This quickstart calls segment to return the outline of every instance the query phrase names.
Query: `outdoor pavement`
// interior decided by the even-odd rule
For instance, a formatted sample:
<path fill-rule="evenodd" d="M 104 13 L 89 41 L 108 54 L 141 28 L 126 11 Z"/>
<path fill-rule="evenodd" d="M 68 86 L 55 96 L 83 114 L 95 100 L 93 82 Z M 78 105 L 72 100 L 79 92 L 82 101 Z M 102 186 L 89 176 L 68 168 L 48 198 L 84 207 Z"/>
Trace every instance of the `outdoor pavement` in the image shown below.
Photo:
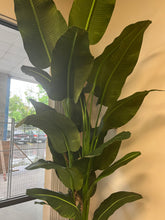
<path fill-rule="evenodd" d="M 31 188 L 39 187 L 40 188 L 44 188 L 44 169 L 28 170 L 24 169 L 30 163 L 27 158 L 25 158 L 23 154 L 16 149 L 17 150 L 14 149 L 13 172 L 12 172 L 10 177 L 11 183 L 11 192 L 10 197 L 12 198 L 26 194 L 26 189 Z M 42 205 L 36 204 L 34 204 L 34 201 L 28 201 L 30 202 L 25 202 L 20 204 L 7 207 L 3 208 L 0 208 L 0 220 L 42 220 Z M 33 161 L 40 158 L 44 158 L 45 147 L 43 146 L 46 144 L 29 144 L 24 146 L 20 146 L 22 149 L 24 153 L 26 153 L 29 158 Z M 8 172 L 7 175 L 7 181 L 4 181 L 3 176 L 4 175 L 0 174 L 0 200 L 2 201 L 6 199 L 7 197 L 7 191 L 8 191 L 10 187 L 8 189 Z"/>
<path fill-rule="evenodd" d="M 16 205 L 3 208 L 0 209 L 0 220 L 42 220 L 42 205 L 34 204 L 34 201 L 28 201 L 30 202 L 26 202 Z"/>
<path fill-rule="evenodd" d="M 36 187 L 42 187 L 43 189 L 44 183 L 44 170 L 40 169 L 38 170 L 28 171 L 23 169 L 23 167 L 20 167 L 19 171 L 14 172 L 12 178 L 12 186 L 11 197 L 25 194 L 26 190 L 26 189 Z M 0 208 L 0 220 L 42 220 L 42 206 L 38 204 L 34 204 L 34 201 L 28 201 L 30 202 L 25 202 L 20 204 L 7 207 L 3 208 Z M 2 176 L 1 174 L 0 176 L 0 195 L 3 200 L 6 196 L 7 190 L 7 181 L 5 182 L 3 181 Z"/>
<path fill-rule="evenodd" d="M 17 167 L 17 169 L 18 170 L 12 173 L 11 192 L 11 197 L 16 197 L 21 195 L 25 195 L 26 191 L 26 189 L 31 188 L 39 187 L 39 188 L 44 186 L 44 169 L 30 170 L 24 170 L 25 166 L 21 166 Z M 0 178 L 0 200 L 3 200 L 7 198 L 7 190 L 8 182 L 3 180 L 3 176 L 1 173 Z"/>

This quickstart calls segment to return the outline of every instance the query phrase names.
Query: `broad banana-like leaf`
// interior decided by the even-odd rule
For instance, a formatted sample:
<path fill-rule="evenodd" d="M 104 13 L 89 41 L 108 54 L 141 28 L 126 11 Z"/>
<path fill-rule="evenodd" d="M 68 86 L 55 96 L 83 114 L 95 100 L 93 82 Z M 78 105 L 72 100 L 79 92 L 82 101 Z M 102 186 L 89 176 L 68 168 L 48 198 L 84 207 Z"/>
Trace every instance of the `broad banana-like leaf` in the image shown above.
<path fill-rule="evenodd" d="M 83 122 L 82 111 L 80 99 L 81 99 L 82 102 L 85 102 L 80 98 L 76 104 L 73 99 L 70 99 L 69 106 L 69 113 L 71 120 L 75 123 L 77 127 L 80 132 L 83 130 Z M 82 98 L 82 95 L 81 96 Z"/>
<path fill-rule="evenodd" d="M 75 125 L 70 119 L 59 113 L 54 109 L 51 110 L 49 110 L 41 112 L 35 115 L 32 115 L 28 116 L 19 123 L 18 123 L 17 127 L 23 124 L 32 125 L 39 128 L 45 132 L 48 136 L 55 151 L 59 152 L 57 153 L 62 153 L 70 151 L 77 152 L 80 147 L 80 136 L 78 131 Z"/>
<path fill-rule="evenodd" d="M 69 167 L 63 167 L 51 161 L 46 161 L 42 159 L 41 159 L 36 162 L 31 164 L 27 167 L 25 168 L 28 170 L 32 170 L 41 168 L 50 169 L 55 169 L 58 174 L 59 179 L 63 182 L 64 185 L 70 189 L 75 190 L 80 190 L 83 184 L 83 177 L 80 171 L 75 167 L 67 168 Z"/>
<path fill-rule="evenodd" d="M 87 170 L 88 166 L 89 158 L 82 158 L 77 160 L 76 159 L 73 163 L 73 166 L 78 168 L 83 175 L 84 177 L 87 173 Z"/>
<path fill-rule="evenodd" d="M 55 163 L 62 166 L 66 166 L 66 165 L 63 155 L 57 152 L 54 147 L 51 143 L 49 136 L 48 138 L 48 143 L 50 151 L 52 155 L 53 159 Z M 39 112 L 39 114 L 45 111 L 54 111 L 54 109 L 49 106 L 44 104 L 45 103 L 38 102 L 34 101 L 36 100 L 30 99 L 30 101 L 34 107 L 36 111 L 37 115 Z M 19 126 L 19 125 L 20 124 L 16 125 Z"/>
<path fill-rule="evenodd" d="M 89 186 L 90 186 L 95 182 L 96 178 L 96 173 L 95 172 L 91 172 L 89 180 Z M 95 194 L 97 187 L 97 183 L 94 188 L 93 186 L 93 188 L 89 196 L 91 197 Z"/>
<path fill-rule="evenodd" d="M 116 142 L 119 142 L 125 139 L 128 139 L 130 136 L 131 135 L 130 132 L 124 132 L 126 131 L 122 132 L 118 134 L 112 138 L 108 141 L 104 143 L 98 147 L 92 152 L 88 155 L 84 157 L 90 158 L 99 156 L 103 153 L 104 149 L 108 147 L 112 144 Z"/>
<path fill-rule="evenodd" d="M 94 65 L 89 79 L 89 83 L 94 83 L 96 77 L 97 77 L 95 95 L 99 97 L 98 103 L 108 106 L 115 102 L 118 98 L 120 96 L 121 90 L 125 82 L 127 77 L 131 74 L 137 62 L 139 56 L 140 50 L 142 43 L 144 32 L 151 22 L 147 20 L 145 21 L 141 21 L 130 25 L 125 28 L 122 32 L 113 42 L 113 43 L 106 47 L 104 51 L 100 56 L 95 59 Z"/>
<path fill-rule="evenodd" d="M 110 175 L 111 174 L 116 170 L 121 167 L 125 165 L 137 157 L 141 155 L 141 153 L 139 152 L 133 152 L 129 153 L 123 157 L 119 160 L 117 161 L 112 165 L 106 169 L 97 177 L 96 182 L 97 182 L 103 178 Z"/>
<path fill-rule="evenodd" d="M 41 113 L 45 111 L 54 111 L 54 109 L 47 105 L 43 103 L 35 101 L 36 100 L 30 99 L 29 100 L 32 104 L 35 109 L 35 110 L 37 114 Z"/>
<path fill-rule="evenodd" d="M 141 199 L 143 197 L 139 194 L 131 192 L 126 192 L 122 191 L 120 192 L 114 193 L 111 195 L 105 200 L 104 200 L 95 212 L 94 215 L 93 220 L 106 220 L 118 209 L 125 204 L 131 202 Z"/>
<path fill-rule="evenodd" d="M 104 149 L 100 156 L 95 157 L 93 160 L 93 166 L 94 170 L 98 170 L 96 169 L 102 170 L 107 168 L 111 163 L 115 160 L 121 145 L 121 141 L 117 141 L 119 142 L 115 142 Z"/>
<path fill-rule="evenodd" d="M 21 68 L 22 72 L 23 72 L 28 75 L 31 76 L 40 84 L 47 93 L 47 96 L 48 94 L 49 98 L 54 99 L 54 95 L 53 97 L 54 92 L 52 93 L 53 88 L 51 88 L 51 77 L 48 73 L 41 69 L 36 67 L 22 66 Z"/>
<path fill-rule="evenodd" d="M 105 0 L 107 1 L 99 0 L 74 0 L 70 14 L 69 19 L 69 25 L 72 26 L 76 26 L 88 31 L 89 35 L 90 44 L 96 44 L 102 37 L 107 27 L 113 12 L 116 0 Z"/>
<path fill-rule="evenodd" d="M 65 166 L 63 167 L 67 166 L 66 161 L 65 161 L 63 153 L 62 154 L 57 152 L 57 150 L 56 152 L 52 144 L 51 143 L 50 139 L 49 138 L 48 136 L 48 144 L 50 151 L 52 155 L 53 161 L 57 164 L 61 166 Z"/>
<path fill-rule="evenodd" d="M 80 217 L 81 215 L 73 200 L 69 195 L 56 192 L 40 188 L 35 188 L 31 189 L 28 189 L 26 194 L 34 198 L 43 200 L 45 201 L 63 217 L 76 220 L 80 220 Z"/>
<path fill-rule="evenodd" d="M 59 178 L 63 183 L 65 186 L 72 190 L 76 190 L 77 191 L 81 189 L 83 184 L 83 176 L 79 169 L 76 167 L 74 166 L 70 168 L 65 167 L 57 168 L 56 170 Z"/>
<path fill-rule="evenodd" d="M 137 92 L 130 96 L 116 102 L 112 107 L 108 108 L 104 116 L 103 117 L 101 122 L 100 127 L 103 131 L 106 131 L 113 128 L 117 128 L 120 127 L 125 124 L 134 117 L 141 105 L 144 99 L 148 93 L 152 91 L 157 91 L 155 90 L 151 90 L 147 91 Z"/>
<path fill-rule="evenodd" d="M 88 194 L 90 195 L 93 191 L 93 190 L 99 181 L 105 177 L 109 176 L 110 175 L 114 172 L 119 168 L 125 165 L 137 157 L 141 155 L 141 153 L 139 152 L 132 152 L 128 154 L 123 157 L 119 160 L 117 161 L 112 165 L 104 170 L 96 179 L 91 185 L 89 189 L 89 190 Z"/>
<path fill-rule="evenodd" d="M 23 39 L 24 47 L 28 55 L 31 62 L 34 66 L 39 67 L 43 69 L 50 66 L 51 60 L 51 55 L 55 45 L 58 39 L 67 29 L 67 25 L 63 17 L 56 7 L 53 1 L 51 0 L 14 0 L 16 17 L 17 19 L 18 28 L 21 34 Z"/>
<path fill-rule="evenodd" d="M 41 168 L 50 169 L 55 169 L 55 170 L 60 167 L 60 166 L 55 163 L 51 161 L 46 161 L 42 159 L 38 160 L 38 161 L 33 163 L 26 167 L 27 170 L 32 170 Z"/>
<path fill-rule="evenodd" d="M 80 94 L 89 75 L 91 71 L 93 64 L 93 58 L 89 50 L 88 32 L 75 27 L 71 27 L 58 41 L 53 52 L 51 67 L 52 81 L 52 85 L 55 89 L 55 96 L 57 100 L 62 100 L 65 98 L 74 98 L 74 101 L 77 102 Z"/>

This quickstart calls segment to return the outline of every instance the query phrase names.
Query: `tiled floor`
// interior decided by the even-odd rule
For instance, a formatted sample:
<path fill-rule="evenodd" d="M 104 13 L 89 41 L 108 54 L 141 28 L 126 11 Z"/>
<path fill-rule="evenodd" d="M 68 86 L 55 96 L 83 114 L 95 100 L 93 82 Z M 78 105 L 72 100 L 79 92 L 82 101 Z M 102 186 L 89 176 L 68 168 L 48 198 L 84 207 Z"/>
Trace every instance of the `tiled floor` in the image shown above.
<path fill-rule="evenodd" d="M 29 201 L 31 202 L 20 203 L 22 204 L 7 207 L 5 208 L 0 208 L 0 220 L 42 220 L 42 205 L 34 204 L 34 201 Z"/>

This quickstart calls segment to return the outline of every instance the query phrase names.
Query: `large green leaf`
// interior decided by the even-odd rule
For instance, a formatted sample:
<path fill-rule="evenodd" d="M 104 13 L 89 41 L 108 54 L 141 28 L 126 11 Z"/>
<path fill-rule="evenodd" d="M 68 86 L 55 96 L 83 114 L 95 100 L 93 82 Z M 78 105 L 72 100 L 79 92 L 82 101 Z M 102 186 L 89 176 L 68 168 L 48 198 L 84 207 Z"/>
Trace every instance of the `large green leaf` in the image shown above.
<path fill-rule="evenodd" d="M 83 176 L 79 169 L 78 169 L 74 166 L 70 168 L 66 167 L 63 167 L 51 161 L 46 161 L 42 159 L 41 159 L 36 162 L 31 164 L 27 167 L 25 168 L 28 170 L 32 170 L 42 168 L 48 169 L 52 169 L 56 170 L 57 173 L 59 178 L 63 183 L 65 186 L 73 190 L 80 190 L 83 184 Z"/>
<path fill-rule="evenodd" d="M 54 162 L 55 162 L 60 165 L 64 166 L 68 165 L 65 163 L 67 163 L 64 158 L 64 155 L 59 153 L 54 149 L 49 137 L 48 138 L 48 143 L 50 150 L 51 151 Z M 33 105 L 35 109 L 37 114 L 39 114 L 45 111 L 50 111 L 53 110 L 51 111 L 55 110 L 49 106 L 44 104 L 44 103 L 34 101 L 36 100 L 30 99 L 29 99 Z M 79 151 L 75 151 L 77 152 L 72 152 L 72 153 L 74 156 L 78 154 Z M 66 156 L 67 158 L 67 155 Z"/>
<path fill-rule="evenodd" d="M 70 119 L 59 113 L 56 110 L 52 109 L 51 110 L 43 111 L 35 115 L 32 115 L 28 116 L 20 122 L 17 126 L 19 126 L 23 124 L 32 125 L 39 128 L 45 132 L 50 140 L 53 147 L 58 153 L 62 153 L 70 151 L 77 152 L 80 147 L 80 136 L 78 131 L 75 125 Z"/>
<path fill-rule="evenodd" d="M 81 100 L 80 102 L 80 98 L 76 104 L 73 99 L 70 99 L 69 106 L 69 113 L 71 120 L 75 123 L 77 127 L 80 132 L 83 130 L 83 120 L 82 113 L 81 101 L 83 102 L 84 102 L 81 98 Z M 81 96 L 82 98 L 82 95 Z"/>
<path fill-rule="evenodd" d="M 141 153 L 139 152 L 132 152 L 128 154 L 123 157 L 119 160 L 117 161 L 109 167 L 104 170 L 96 179 L 91 185 L 89 189 L 89 190 L 88 194 L 90 195 L 93 191 L 93 190 L 99 181 L 105 177 L 109 176 L 110 175 L 114 172 L 119 168 L 125 165 L 137 157 L 141 155 Z"/>
<path fill-rule="evenodd" d="M 113 193 L 112 195 L 102 202 L 100 206 L 96 210 L 94 214 L 93 220 L 106 220 L 119 208 L 125 204 L 131 202 L 135 201 L 142 198 L 143 197 L 139 194 L 131 192 L 127 192 L 121 191 L 122 192 Z"/>
<path fill-rule="evenodd" d="M 96 182 L 97 182 L 101 179 L 105 177 L 110 175 L 111 174 L 116 170 L 121 167 L 125 165 L 137 157 L 141 155 L 141 153 L 139 152 L 132 152 L 128 154 L 123 157 L 119 160 L 117 161 L 111 166 L 106 169 L 97 177 Z"/>
<path fill-rule="evenodd" d="M 106 131 L 112 128 L 116 128 L 120 127 L 125 124 L 134 117 L 141 105 L 145 97 L 149 92 L 153 91 L 155 90 L 151 90 L 147 91 L 144 91 L 135 93 L 132 95 L 128 97 L 123 99 L 116 102 L 112 107 L 108 108 L 105 114 L 102 119 L 100 126 L 100 128 L 103 130 L 101 131 Z"/>
<path fill-rule="evenodd" d="M 68 195 L 44 189 L 38 188 L 34 188 L 32 189 L 28 189 L 26 194 L 37 199 L 40 199 L 45 201 L 54 209 L 63 217 L 76 220 L 80 220 L 80 215 L 81 217 L 79 210 L 76 206 L 72 198 Z"/>
<path fill-rule="evenodd" d="M 52 155 L 53 161 L 57 164 L 61 166 L 67 166 L 66 161 L 65 161 L 63 153 L 62 154 L 57 152 L 57 150 L 56 152 L 52 144 L 51 143 L 50 139 L 49 138 L 48 136 L 48 144 L 50 151 Z"/>
<path fill-rule="evenodd" d="M 60 166 L 55 163 L 51 161 L 46 161 L 42 159 L 38 160 L 38 161 L 33 163 L 26 167 L 27 170 L 32 170 L 41 168 L 50 169 L 56 169 L 60 167 Z"/>
<path fill-rule="evenodd" d="M 104 143 L 98 147 L 92 152 L 88 155 L 85 157 L 90 158 L 100 156 L 103 152 L 105 148 L 109 147 L 110 145 L 116 142 L 119 142 L 125 139 L 128 139 L 130 136 L 131 135 L 130 132 L 124 132 L 126 131 L 122 132 L 118 134 L 112 138 L 108 141 Z"/>
<path fill-rule="evenodd" d="M 82 158 L 77 160 L 76 159 L 73 163 L 73 166 L 78 168 L 83 175 L 84 177 L 87 173 L 88 166 L 89 158 Z"/>
<path fill-rule="evenodd" d="M 121 141 L 117 141 L 119 142 L 115 142 L 104 149 L 100 156 L 94 158 L 93 161 L 93 166 L 94 170 L 98 170 L 97 169 L 101 170 L 105 169 L 115 160 L 121 145 Z"/>
<path fill-rule="evenodd" d="M 41 113 L 45 111 L 54 111 L 54 109 L 47 105 L 43 103 L 35 101 L 36 100 L 30 99 L 29 100 L 32 104 L 35 109 L 36 113 L 39 114 L 37 113 Z"/>
<path fill-rule="evenodd" d="M 83 176 L 79 169 L 76 167 L 74 166 L 70 168 L 65 167 L 61 167 L 56 169 L 59 179 L 63 182 L 64 185 L 70 189 L 75 190 L 77 191 L 81 189 L 83 184 Z"/>
<path fill-rule="evenodd" d="M 95 95 L 99 97 L 98 103 L 101 103 L 108 106 L 117 100 L 121 92 L 121 90 L 125 82 L 127 77 L 131 74 L 137 62 L 139 55 L 143 37 L 144 32 L 151 22 L 149 21 L 141 21 L 130 25 L 125 28 L 122 32 L 113 42 L 113 43 L 106 47 L 104 51 L 100 56 L 96 58 L 89 80 L 89 83 L 94 83 L 96 77 L 97 77 Z"/>
<path fill-rule="evenodd" d="M 32 64 L 43 69 L 50 66 L 51 58 L 52 51 L 59 37 L 66 31 L 67 27 L 66 23 L 60 12 L 57 9 L 53 1 L 51 0 L 14 0 L 15 6 L 15 12 L 16 14 L 18 27 L 23 39 L 24 46 L 27 53 Z"/>
<path fill-rule="evenodd" d="M 90 44 L 95 44 L 100 40 L 104 33 L 107 27 L 113 12 L 115 3 L 117 1 L 113 0 L 105 0 L 107 1 L 99 0 L 74 0 L 70 14 L 69 19 L 69 25 L 79 27 L 88 31 L 89 35 Z"/>
<path fill-rule="evenodd" d="M 54 93 L 51 92 L 51 76 L 46 72 L 41 69 L 36 67 L 22 66 L 21 69 L 24 73 L 35 78 L 36 81 L 39 82 L 44 89 L 47 93 L 49 97 L 49 98 L 53 99 L 54 98 L 53 95 Z"/>
<path fill-rule="evenodd" d="M 70 97 L 74 98 L 75 102 L 77 102 L 80 94 L 89 75 L 91 71 L 93 64 L 93 58 L 89 50 L 88 32 L 75 27 L 72 27 L 58 40 L 54 50 L 53 51 L 53 55 L 51 67 L 52 79 L 52 86 L 55 90 L 55 96 L 57 100 L 61 100 L 65 98 Z"/>

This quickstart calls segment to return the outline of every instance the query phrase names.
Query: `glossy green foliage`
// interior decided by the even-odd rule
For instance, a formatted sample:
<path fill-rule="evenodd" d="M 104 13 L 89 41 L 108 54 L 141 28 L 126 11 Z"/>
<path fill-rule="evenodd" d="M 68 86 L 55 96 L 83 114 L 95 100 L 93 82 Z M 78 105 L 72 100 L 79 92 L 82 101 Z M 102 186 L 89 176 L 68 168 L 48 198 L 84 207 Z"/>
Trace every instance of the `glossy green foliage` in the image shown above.
<path fill-rule="evenodd" d="M 56 110 L 52 109 L 44 111 L 39 111 L 36 115 L 32 115 L 28 116 L 20 122 L 17 126 L 19 126 L 23 124 L 31 125 L 35 127 L 37 127 L 44 131 L 48 136 L 54 149 L 59 153 L 63 153 L 68 151 L 73 151 L 73 152 L 77 151 L 80 147 L 80 136 L 78 131 L 74 123 L 68 118 L 62 114 L 58 113 Z"/>
<path fill-rule="evenodd" d="M 106 168 L 115 160 L 121 145 L 121 142 L 124 140 L 129 138 L 130 137 L 130 133 L 128 132 L 122 132 L 120 133 L 108 141 L 102 144 L 95 149 L 92 153 L 87 156 L 89 158 L 93 158 L 93 169 L 95 170 L 100 169 L 98 170 L 102 170 Z"/>
<path fill-rule="evenodd" d="M 23 72 L 28 75 L 34 77 L 37 82 L 42 86 L 47 93 L 49 97 L 49 98 L 53 99 L 54 95 L 53 97 L 54 92 L 52 95 L 51 90 L 51 76 L 45 71 L 41 69 L 36 67 L 22 66 L 21 68 L 22 72 Z"/>
<path fill-rule="evenodd" d="M 29 75 L 34 77 L 43 87 L 46 91 L 48 95 L 51 99 L 58 100 L 62 100 L 66 98 L 72 98 L 76 102 L 78 102 L 78 99 L 86 81 L 88 78 L 90 73 L 93 66 L 93 58 L 89 50 L 89 45 L 88 36 L 87 32 L 82 30 L 78 28 L 72 27 L 63 35 L 61 37 L 57 42 L 55 47 L 52 53 L 51 70 L 52 78 L 46 72 L 39 68 L 23 66 L 22 71 Z"/>
<path fill-rule="evenodd" d="M 106 220 L 119 208 L 125 204 L 142 198 L 140 194 L 129 192 L 119 192 L 112 194 L 112 195 L 102 202 L 98 209 L 95 211 L 94 215 L 93 220 Z"/>
<path fill-rule="evenodd" d="M 128 139 L 130 136 L 130 132 L 122 132 L 118 134 L 112 138 L 108 141 L 102 144 L 102 145 L 98 147 L 91 153 L 87 156 L 85 157 L 93 157 L 100 156 L 103 152 L 105 149 L 106 148 L 110 146 L 112 144 L 116 142 L 119 142 L 125 139 Z"/>
<path fill-rule="evenodd" d="M 45 201 L 40 203 L 43 205 L 48 204 L 62 216 L 69 219 L 80 220 L 88 220 L 90 198 L 94 195 L 99 181 L 108 176 L 140 155 L 140 152 L 131 152 L 120 159 L 116 161 L 117 156 L 122 142 L 130 137 L 130 132 L 126 131 L 117 134 L 113 137 L 109 137 L 104 140 L 110 129 L 116 129 L 124 125 L 133 118 L 142 104 L 145 97 L 153 90 L 137 92 L 130 96 L 118 101 L 119 96 L 127 78 L 132 72 L 138 60 L 144 34 L 145 31 L 151 22 L 147 20 L 138 22 L 127 26 L 117 38 L 112 43 L 107 46 L 102 54 L 95 59 L 90 51 L 89 45 L 97 43 L 102 37 L 109 23 L 115 4 L 115 0 L 74 0 L 69 17 L 68 26 L 52 0 L 42 0 L 44 1 L 32 0 L 28 1 L 22 0 L 15 0 L 15 9 L 18 22 L 18 27 L 21 33 L 26 51 L 34 67 L 23 66 L 22 71 L 26 74 L 35 78 L 42 86 L 46 91 L 50 99 L 60 102 L 63 107 L 64 113 L 59 113 L 53 108 L 42 103 L 30 100 L 36 110 L 36 114 L 30 115 L 20 122 L 18 126 L 22 124 L 32 125 L 41 129 L 48 135 L 48 144 L 52 157 L 52 161 L 48 161 L 41 159 L 26 168 L 30 170 L 42 168 L 47 169 L 53 169 L 61 181 L 68 189 L 68 194 L 65 194 L 44 189 L 31 189 L 27 190 L 27 194 L 33 197 Z M 141 195 L 131 192 L 118 192 L 111 195 L 102 202 L 94 214 L 93 220 L 106 220 L 119 208 L 126 203 L 140 199 Z M 101 115 L 104 104 L 108 108 L 102 117 Z M 50 76 L 43 68 L 50 66 Z M 98 107 L 98 112 L 93 115 L 93 108 Z M 94 102 L 94 96 L 98 97 L 98 103 Z M 101 170 L 100 174 L 96 176 L 96 170 Z"/>
<path fill-rule="evenodd" d="M 122 126 L 132 119 L 137 112 L 140 107 L 141 106 L 144 99 L 149 92 L 154 91 L 152 90 L 148 91 L 144 91 L 135 93 L 132 95 L 116 102 L 109 108 L 107 110 L 105 114 L 102 119 L 101 125 L 100 126 L 102 130 L 106 131 L 113 128 L 118 128 Z"/>
<path fill-rule="evenodd" d="M 79 27 L 88 31 L 89 35 L 90 44 L 95 44 L 100 40 L 104 33 L 108 25 L 110 19 L 112 15 L 116 1 L 114 0 L 105 0 L 107 1 L 99 0 L 90 0 L 86 1 L 82 0 L 74 0 L 73 5 L 70 13 L 69 22 L 70 25 Z"/>
<path fill-rule="evenodd" d="M 115 160 L 118 153 L 121 145 L 121 141 L 118 141 L 114 142 L 115 143 L 109 145 L 108 147 L 104 149 L 101 155 L 94 158 L 93 161 L 93 166 L 94 170 L 103 170 L 105 169 Z"/>
<path fill-rule="evenodd" d="M 111 166 L 105 169 L 98 177 L 96 181 L 97 182 L 101 179 L 105 177 L 110 175 L 111 174 L 120 167 L 124 166 L 125 165 L 137 157 L 141 155 L 141 153 L 139 152 L 132 152 L 128 154 L 121 158 L 121 159 L 117 161 Z"/>
<path fill-rule="evenodd" d="M 22 36 L 24 44 L 25 49 L 28 55 L 31 62 L 34 66 L 42 68 L 46 68 L 50 66 L 52 50 L 53 50 L 57 40 L 61 35 L 63 33 L 66 31 L 67 27 L 66 23 L 60 12 L 57 9 L 53 1 L 51 0 L 41 0 L 43 1 L 37 0 L 14 0 L 15 4 L 15 10 L 17 19 L 18 27 Z"/>
<path fill-rule="evenodd" d="M 89 48 L 88 33 L 80 28 L 73 27 L 68 29 L 68 30 L 58 41 L 53 51 L 52 58 L 51 70 L 52 76 L 52 84 L 55 89 L 54 94 L 56 100 L 62 100 L 65 98 L 74 98 L 74 101 L 77 102 L 80 94 L 89 75 L 91 71 L 93 64 L 93 58 L 90 53 Z"/>
<path fill-rule="evenodd" d="M 110 166 L 105 167 L 103 172 L 101 172 L 97 178 L 91 183 L 88 193 L 89 193 L 89 195 L 93 192 L 93 188 L 94 190 L 96 186 L 99 181 L 104 178 L 110 175 L 114 172 L 119 168 L 127 164 L 131 161 L 135 159 L 136 158 L 142 154 L 139 152 L 132 152 L 128 154 L 123 157 L 119 160 L 114 163 Z"/>
<path fill-rule="evenodd" d="M 32 188 L 34 189 L 28 189 L 27 191 L 27 195 L 46 201 L 53 209 L 57 210 L 60 215 L 67 218 L 76 220 L 80 220 L 80 214 L 79 210 L 76 206 L 73 200 L 70 196 L 70 195 L 59 193 L 44 189 L 36 188 Z"/>
<path fill-rule="evenodd" d="M 46 161 L 42 159 L 41 159 L 25 168 L 28 170 L 32 170 L 42 168 L 48 169 L 52 169 L 56 170 L 57 173 L 60 179 L 66 187 L 67 187 L 73 190 L 80 190 L 82 186 L 83 182 L 83 173 L 81 173 L 80 169 L 75 166 L 73 166 L 70 168 L 58 165 L 57 164 L 52 162 L 53 161 Z"/>
<path fill-rule="evenodd" d="M 32 170 L 41 168 L 50 169 L 58 169 L 56 168 L 61 167 L 51 161 L 46 161 L 42 159 L 41 159 L 39 160 L 38 161 L 31 164 L 27 167 L 25 168 L 28 170 Z"/>
<path fill-rule="evenodd" d="M 127 77 L 131 74 L 136 64 L 138 59 L 141 46 L 144 32 L 151 22 L 149 21 L 141 21 L 130 25 L 124 29 L 120 35 L 114 40 L 112 44 L 108 45 L 100 56 L 95 59 L 94 65 L 89 79 L 89 83 L 93 84 L 96 79 L 96 85 L 97 90 L 95 91 L 95 95 L 99 97 L 98 103 L 108 106 L 115 102 L 118 98 L 120 96 L 121 90 L 125 82 Z M 97 81 L 96 78 L 97 76 Z"/>

